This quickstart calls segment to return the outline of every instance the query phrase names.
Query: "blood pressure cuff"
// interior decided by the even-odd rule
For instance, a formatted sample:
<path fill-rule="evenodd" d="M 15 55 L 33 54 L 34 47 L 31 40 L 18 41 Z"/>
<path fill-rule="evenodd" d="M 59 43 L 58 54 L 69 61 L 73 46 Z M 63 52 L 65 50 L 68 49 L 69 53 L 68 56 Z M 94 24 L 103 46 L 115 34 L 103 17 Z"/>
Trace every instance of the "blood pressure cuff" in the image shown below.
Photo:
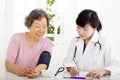
<path fill-rule="evenodd" d="M 46 51 L 43 51 L 38 60 L 38 61 L 37 65 L 42 64 L 46 64 L 47 65 L 47 69 L 48 69 L 51 57 L 50 52 Z"/>

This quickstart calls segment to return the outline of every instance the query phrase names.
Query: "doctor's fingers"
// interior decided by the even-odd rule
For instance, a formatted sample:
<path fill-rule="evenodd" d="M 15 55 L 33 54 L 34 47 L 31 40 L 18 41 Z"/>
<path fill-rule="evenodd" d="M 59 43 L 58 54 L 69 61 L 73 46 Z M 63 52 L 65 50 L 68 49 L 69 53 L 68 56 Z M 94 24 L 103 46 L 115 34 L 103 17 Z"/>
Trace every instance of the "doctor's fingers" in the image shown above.
<path fill-rule="evenodd" d="M 99 78 L 99 79 L 104 76 L 104 72 L 105 74 L 104 70 L 99 70 L 95 71 L 92 71 L 96 73 L 94 76 L 95 78 Z"/>
<path fill-rule="evenodd" d="M 85 76 L 88 77 L 93 77 L 91 78 L 97 77 L 97 73 L 95 72 L 90 72 Z"/>
<path fill-rule="evenodd" d="M 74 71 L 76 72 L 80 72 L 80 68 L 73 67 Z"/>
<path fill-rule="evenodd" d="M 98 72 L 91 72 L 87 74 L 86 77 L 96 78 L 100 79 L 103 75 Z"/>
<path fill-rule="evenodd" d="M 76 69 L 72 68 L 71 67 L 70 72 L 72 76 L 76 76 L 78 73 L 78 71 Z"/>
<path fill-rule="evenodd" d="M 78 73 L 74 71 L 75 72 L 71 72 L 69 73 L 73 76 L 76 76 Z"/>

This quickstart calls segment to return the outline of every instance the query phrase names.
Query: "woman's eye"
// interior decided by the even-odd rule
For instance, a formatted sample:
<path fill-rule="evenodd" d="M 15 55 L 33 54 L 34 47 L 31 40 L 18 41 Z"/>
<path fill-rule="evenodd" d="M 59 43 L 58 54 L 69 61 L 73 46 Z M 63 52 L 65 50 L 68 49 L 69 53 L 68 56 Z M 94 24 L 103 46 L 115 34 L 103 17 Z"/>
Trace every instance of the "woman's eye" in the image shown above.
<path fill-rule="evenodd" d="M 44 29 L 48 28 L 46 27 L 48 26 L 43 26 Z"/>
<path fill-rule="evenodd" d="M 40 26 L 36 26 L 36 28 L 40 28 Z"/>

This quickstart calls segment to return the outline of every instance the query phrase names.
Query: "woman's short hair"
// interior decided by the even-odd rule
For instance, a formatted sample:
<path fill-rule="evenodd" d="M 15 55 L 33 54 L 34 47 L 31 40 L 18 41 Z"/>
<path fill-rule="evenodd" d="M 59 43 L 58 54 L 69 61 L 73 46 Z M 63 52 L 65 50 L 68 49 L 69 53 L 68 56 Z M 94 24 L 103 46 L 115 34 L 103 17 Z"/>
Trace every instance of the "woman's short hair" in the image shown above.
<path fill-rule="evenodd" d="M 32 26 L 33 21 L 37 19 L 40 20 L 41 20 L 41 18 L 45 17 L 47 21 L 47 26 L 49 26 L 49 22 L 50 18 L 49 20 L 49 15 L 44 11 L 40 9 L 34 9 L 34 11 L 33 9 L 27 17 L 26 15 L 25 22 L 25 26 L 27 26 L 27 28 L 30 28 L 31 24 Z"/>
<path fill-rule="evenodd" d="M 96 12 L 92 10 L 88 9 L 86 9 L 81 12 L 79 14 L 76 20 L 76 24 L 81 27 L 86 27 L 84 26 L 88 23 L 90 23 L 90 25 L 94 28 L 96 28 L 98 32 L 101 31 L 102 27 L 102 25 L 100 21 Z"/>

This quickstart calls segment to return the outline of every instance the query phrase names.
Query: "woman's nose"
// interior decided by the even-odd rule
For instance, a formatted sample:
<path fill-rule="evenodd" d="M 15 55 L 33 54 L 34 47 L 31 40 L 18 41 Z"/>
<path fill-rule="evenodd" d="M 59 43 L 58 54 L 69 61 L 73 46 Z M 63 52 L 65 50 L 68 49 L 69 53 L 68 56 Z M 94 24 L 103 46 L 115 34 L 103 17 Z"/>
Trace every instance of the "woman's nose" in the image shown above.
<path fill-rule="evenodd" d="M 46 31 L 46 29 L 42 28 L 41 28 L 37 31 L 42 32 Z"/>

